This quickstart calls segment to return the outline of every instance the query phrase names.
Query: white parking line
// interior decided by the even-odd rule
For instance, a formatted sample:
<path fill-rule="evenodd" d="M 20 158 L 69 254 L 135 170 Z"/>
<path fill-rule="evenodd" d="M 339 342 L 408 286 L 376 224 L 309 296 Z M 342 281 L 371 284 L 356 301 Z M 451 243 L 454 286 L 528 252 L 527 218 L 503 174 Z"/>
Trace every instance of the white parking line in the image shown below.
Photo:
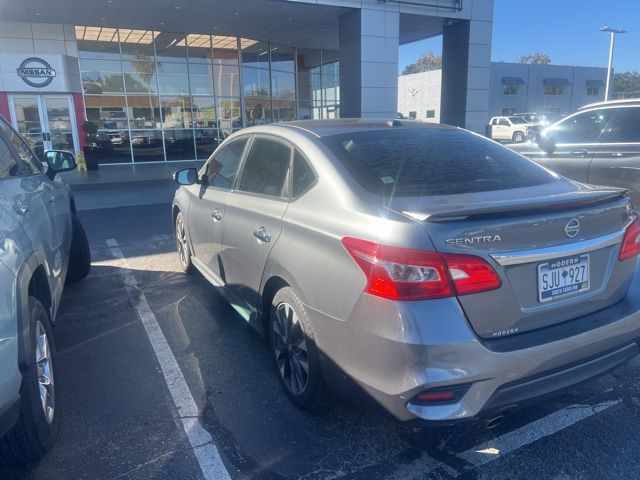
<path fill-rule="evenodd" d="M 120 273 L 127 293 L 144 327 L 154 352 L 162 370 L 166 384 L 172 397 L 185 433 L 193 450 L 202 472 L 206 480 L 228 480 L 230 476 L 222 461 L 218 450 L 211 435 L 202 425 L 199 419 L 199 411 L 181 370 L 149 304 L 144 294 L 140 288 L 124 256 L 115 239 L 107 239 L 106 242 L 113 257 L 121 263 Z"/>
<path fill-rule="evenodd" d="M 475 466 L 479 466 L 505 456 L 515 450 L 560 431 L 572 425 L 620 403 L 620 399 L 601 403 L 594 405 L 574 405 L 557 411 L 521 427 L 459 454 L 457 456 Z"/>

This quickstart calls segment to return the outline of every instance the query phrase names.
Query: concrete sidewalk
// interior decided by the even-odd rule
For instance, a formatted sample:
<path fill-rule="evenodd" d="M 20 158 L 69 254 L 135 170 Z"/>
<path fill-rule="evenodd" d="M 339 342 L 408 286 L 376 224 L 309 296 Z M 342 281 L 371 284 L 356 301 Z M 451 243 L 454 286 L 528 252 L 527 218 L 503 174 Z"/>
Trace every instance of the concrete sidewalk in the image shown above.
<path fill-rule="evenodd" d="M 73 191 L 85 191 L 111 189 L 116 188 L 120 190 L 125 187 L 159 184 L 168 184 L 172 182 L 172 175 L 175 171 L 185 168 L 194 167 L 198 168 L 205 162 L 201 161 L 181 161 L 177 162 L 150 163 L 146 164 L 142 163 L 122 165 L 101 165 L 97 171 L 80 172 L 76 170 L 60 174 L 67 183 L 71 185 Z"/>

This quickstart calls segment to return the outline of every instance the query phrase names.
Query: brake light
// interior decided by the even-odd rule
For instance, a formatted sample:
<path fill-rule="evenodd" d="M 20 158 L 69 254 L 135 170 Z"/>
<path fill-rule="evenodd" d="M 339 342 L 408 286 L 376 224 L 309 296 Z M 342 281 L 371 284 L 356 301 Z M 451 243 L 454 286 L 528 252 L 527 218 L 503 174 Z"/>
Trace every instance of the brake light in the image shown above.
<path fill-rule="evenodd" d="M 481 258 L 467 255 L 455 255 L 383 245 L 368 241 L 345 236 L 341 241 L 347 251 L 364 272 L 367 278 L 366 293 L 394 300 L 408 300 L 431 299 L 470 294 L 499 288 L 501 284 L 499 277 L 490 265 Z"/>
<path fill-rule="evenodd" d="M 626 230 L 624 236 L 619 255 L 619 259 L 622 261 L 636 256 L 640 254 L 640 221 L 636 218 Z"/>

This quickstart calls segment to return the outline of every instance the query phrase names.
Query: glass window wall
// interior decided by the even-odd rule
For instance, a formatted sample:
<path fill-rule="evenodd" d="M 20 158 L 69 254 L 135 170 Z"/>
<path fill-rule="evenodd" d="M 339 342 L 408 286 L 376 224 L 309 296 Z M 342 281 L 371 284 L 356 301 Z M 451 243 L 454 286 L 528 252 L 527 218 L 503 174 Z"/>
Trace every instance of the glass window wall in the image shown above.
<path fill-rule="evenodd" d="M 116 163 L 206 159 L 228 135 L 247 126 L 309 118 L 331 118 L 339 116 L 339 84 L 338 53 L 326 50 L 300 49 L 238 37 L 197 34 L 181 34 L 143 30 L 77 26 L 76 33 L 87 120 L 97 124 L 104 152 L 100 163 Z"/>

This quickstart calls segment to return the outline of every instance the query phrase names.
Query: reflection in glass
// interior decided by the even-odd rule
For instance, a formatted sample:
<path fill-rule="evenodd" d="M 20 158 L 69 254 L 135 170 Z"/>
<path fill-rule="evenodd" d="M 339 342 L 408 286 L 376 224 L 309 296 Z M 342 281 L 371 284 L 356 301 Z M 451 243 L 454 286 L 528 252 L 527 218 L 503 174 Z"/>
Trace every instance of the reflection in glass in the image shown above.
<path fill-rule="evenodd" d="M 98 160 L 100 164 L 109 163 L 129 163 L 132 161 L 128 130 L 99 130 L 97 134 L 97 141 L 88 147 L 98 154 Z"/>
<path fill-rule="evenodd" d="M 271 102 L 269 98 L 249 97 L 245 97 L 245 116 L 247 120 L 247 126 L 251 126 L 272 123 Z"/>
<path fill-rule="evenodd" d="M 295 99 L 296 94 L 295 85 L 295 74 L 275 71 L 273 71 L 271 75 L 272 91 L 272 97 L 277 98 Z"/>
<path fill-rule="evenodd" d="M 57 149 L 74 151 L 73 132 L 72 128 L 68 98 L 52 97 L 45 97 L 45 105 L 51 144 L 53 149 Z"/>
<path fill-rule="evenodd" d="M 133 95 L 127 97 L 128 109 L 128 114 L 130 121 L 130 127 L 133 129 L 160 128 L 160 124 L 161 120 L 160 115 L 159 101 L 157 96 L 153 95 Z"/>
<path fill-rule="evenodd" d="M 239 98 L 218 98 L 218 108 L 217 110 L 219 125 L 222 132 L 229 133 L 243 127 L 243 123 L 241 113 L 241 106 Z"/>
<path fill-rule="evenodd" d="M 217 128 L 217 120 L 215 102 L 213 97 L 192 97 L 192 120 L 196 128 Z"/>
<path fill-rule="evenodd" d="M 154 61 L 154 50 L 153 41 L 158 32 L 154 32 L 149 30 L 119 29 L 120 46 L 123 58 L 128 59 L 145 60 Z"/>
<path fill-rule="evenodd" d="M 322 119 L 322 110 L 319 104 L 315 104 L 311 102 L 298 101 L 298 105 L 297 118 L 301 120 L 314 119 Z"/>
<path fill-rule="evenodd" d="M 240 96 L 239 79 L 239 69 L 237 66 L 223 65 L 214 65 L 214 82 L 216 95 L 222 97 L 236 97 Z"/>
<path fill-rule="evenodd" d="M 127 121 L 125 100 L 125 96 L 89 95 L 85 95 L 85 108 L 87 119 L 97 123 L 99 129 L 127 129 Z"/>
<path fill-rule="evenodd" d="M 189 64 L 189 76 L 191 92 L 193 94 L 197 94 L 212 95 L 213 93 L 212 86 L 213 88 L 212 67 L 213 66 L 205 64 Z"/>
<path fill-rule="evenodd" d="M 200 160 L 206 160 L 217 147 L 219 143 L 218 135 L 218 131 L 214 129 L 195 129 L 196 158 Z"/>
<path fill-rule="evenodd" d="M 195 159 L 194 138 L 194 134 L 192 129 L 172 129 L 165 131 L 165 142 L 166 156 L 167 160 L 190 160 Z"/>
<path fill-rule="evenodd" d="M 243 94 L 246 96 L 257 96 L 270 97 L 270 87 L 269 70 L 265 70 L 253 68 L 245 67 L 243 69 Z"/>
<path fill-rule="evenodd" d="M 181 96 L 161 97 L 161 102 L 163 122 L 163 127 L 166 129 L 181 128 L 192 128 L 192 117 L 191 98 L 187 95 L 179 95 Z"/>
<path fill-rule="evenodd" d="M 242 59 L 243 66 L 250 67 L 268 69 L 269 67 L 269 47 L 267 43 L 245 39 L 241 39 Z"/>
<path fill-rule="evenodd" d="M 277 99 L 273 98 L 273 122 L 279 122 L 292 121 L 296 119 L 296 104 L 295 100 L 289 100 Z"/>
<path fill-rule="evenodd" d="M 284 71 L 292 73 L 296 72 L 295 71 L 294 58 L 294 49 L 290 47 L 271 45 L 271 67 L 273 70 Z"/>
<path fill-rule="evenodd" d="M 131 129 L 130 141 L 133 152 L 134 161 L 137 162 L 164 161 L 164 153 L 162 137 L 162 133 L 160 129 L 152 130 L 137 130 Z"/>

